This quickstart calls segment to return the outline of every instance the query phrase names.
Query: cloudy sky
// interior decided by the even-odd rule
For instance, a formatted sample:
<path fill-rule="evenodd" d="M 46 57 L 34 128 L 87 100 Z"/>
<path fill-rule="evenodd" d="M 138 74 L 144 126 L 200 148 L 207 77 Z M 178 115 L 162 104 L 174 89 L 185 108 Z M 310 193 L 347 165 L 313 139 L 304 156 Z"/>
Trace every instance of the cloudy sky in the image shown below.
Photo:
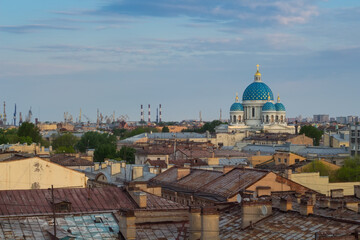
<path fill-rule="evenodd" d="M 279 94 L 287 110 L 288 117 L 300 115 L 309 116 L 318 113 L 326 113 L 332 116 L 349 115 L 359 115 L 358 94 L 360 87 L 360 0 L 352 0 L 159 0 L 32 0 L 0 0 L 0 101 L 7 101 L 7 115 L 12 116 L 15 102 L 23 115 L 31 106 L 35 116 L 43 120 L 61 120 L 65 111 L 77 117 L 80 108 L 91 120 L 95 120 L 98 107 L 104 115 L 111 115 L 114 110 L 117 115 L 128 115 L 131 120 L 138 120 L 140 116 L 140 104 L 151 104 L 154 117 L 156 105 L 163 104 L 163 120 L 197 119 L 200 109 L 205 120 L 217 119 L 221 108 L 225 117 L 238 91 L 240 96 L 251 81 L 259 63 L 263 81 L 269 85 L 275 95 Z"/>

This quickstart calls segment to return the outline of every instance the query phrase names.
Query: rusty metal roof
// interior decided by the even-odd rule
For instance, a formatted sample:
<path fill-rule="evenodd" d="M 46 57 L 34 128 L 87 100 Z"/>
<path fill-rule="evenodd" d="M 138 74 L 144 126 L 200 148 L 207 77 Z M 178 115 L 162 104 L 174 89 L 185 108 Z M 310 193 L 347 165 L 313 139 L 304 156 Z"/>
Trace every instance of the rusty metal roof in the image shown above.
<path fill-rule="evenodd" d="M 198 190 L 202 192 L 208 192 L 216 194 L 227 198 L 232 196 L 238 193 L 239 191 L 244 190 L 249 186 L 253 184 L 268 174 L 270 172 L 246 168 L 235 168 L 226 174 L 223 174 L 217 178 L 202 185 Z"/>
<path fill-rule="evenodd" d="M 181 204 L 164 198 L 148 193 L 146 193 L 147 195 L 147 205 L 146 210 L 187 210 L 188 208 L 188 207 Z"/>
<path fill-rule="evenodd" d="M 75 213 L 82 212 L 88 212 L 112 210 L 125 209 L 133 209 L 137 206 L 131 199 L 131 197 L 122 189 L 115 187 L 107 187 L 103 188 L 96 188 L 88 189 L 84 188 L 60 189 L 54 189 L 54 195 L 57 200 L 67 201 L 71 203 L 71 212 Z M 38 189 L 36 190 L 10 190 L 0 191 L 0 215 L 22 215 L 45 214 L 52 214 L 51 202 L 51 191 L 46 189 Z"/>
<path fill-rule="evenodd" d="M 94 163 L 88 160 L 82 158 L 78 158 L 74 156 L 71 156 L 63 154 L 57 154 L 51 157 L 50 156 L 50 161 L 58 164 L 64 166 L 94 166 Z"/>

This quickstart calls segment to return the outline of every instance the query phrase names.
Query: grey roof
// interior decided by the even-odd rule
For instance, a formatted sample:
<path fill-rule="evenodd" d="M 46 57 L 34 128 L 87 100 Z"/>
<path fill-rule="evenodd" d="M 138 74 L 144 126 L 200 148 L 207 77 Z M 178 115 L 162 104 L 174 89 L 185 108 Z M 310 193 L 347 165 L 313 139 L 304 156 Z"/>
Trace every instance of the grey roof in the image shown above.
<path fill-rule="evenodd" d="M 117 234 L 120 229 L 114 216 L 112 213 L 96 213 L 98 214 L 75 215 L 57 216 L 56 220 L 57 224 L 57 237 L 67 239 L 71 236 L 71 239 L 117 239 Z M 28 239 L 37 240 L 50 239 L 47 232 L 53 233 L 53 228 L 51 216 L 35 216 L 33 217 L 22 217 L 0 218 L 0 239 Z M 99 217 L 103 220 L 98 223 L 95 223 L 95 217 Z"/>
<path fill-rule="evenodd" d="M 133 143 L 141 139 L 146 137 L 150 139 L 182 139 L 201 138 L 206 138 L 208 137 L 206 133 L 200 134 L 201 133 L 189 132 L 169 133 L 165 133 L 159 132 L 161 133 L 144 133 L 125 139 L 120 141 L 120 143 Z"/>
<path fill-rule="evenodd" d="M 230 166 L 237 165 L 247 165 L 247 159 L 245 158 L 238 158 L 232 159 L 220 158 L 219 161 L 219 165 L 225 166 L 228 165 L 232 165 Z"/>
<path fill-rule="evenodd" d="M 242 148 L 242 151 L 246 152 L 250 152 L 254 153 L 259 151 L 263 154 L 273 154 L 277 151 L 287 151 L 295 153 L 304 156 L 311 155 L 315 155 L 319 157 L 324 156 L 344 154 L 348 154 L 348 150 L 345 148 L 336 148 L 317 146 L 294 145 L 294 144 L 271 145 L 262 145 L 250 144 Z"/>

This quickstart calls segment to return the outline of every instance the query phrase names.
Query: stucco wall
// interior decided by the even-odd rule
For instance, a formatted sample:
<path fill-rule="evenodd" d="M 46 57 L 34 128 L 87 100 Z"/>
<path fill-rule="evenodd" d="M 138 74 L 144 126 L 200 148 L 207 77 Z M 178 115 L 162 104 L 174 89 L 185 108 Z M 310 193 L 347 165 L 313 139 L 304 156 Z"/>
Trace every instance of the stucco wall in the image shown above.
<path fill-rule="evenodd" d="M 54 188 L 71 187 L 86 187 L 87 178 L 84 173 L 81 173 L 47 161 L 39 158 L 30 158 L 27 159 L 3 162 L 0 162 L 0 190 L 32 189 L 46 189 L 54 185 Z"/>
<path fill-rule="evenodd" d="M 318 172 L 316 173 L 301 173 L 291 174 L 290 177 L 291 180 L 305 186 L 328 196 L 329 196 L 330 192 L 330 190 L 335 189 L 344 189 L 344 195 L 354 195 L 354 185 L 359 185 L 360 183 L 360 182 L 349 182 L 333 183 L 329 183 L 329 179 L 328 176 L 320 176 Z"/>

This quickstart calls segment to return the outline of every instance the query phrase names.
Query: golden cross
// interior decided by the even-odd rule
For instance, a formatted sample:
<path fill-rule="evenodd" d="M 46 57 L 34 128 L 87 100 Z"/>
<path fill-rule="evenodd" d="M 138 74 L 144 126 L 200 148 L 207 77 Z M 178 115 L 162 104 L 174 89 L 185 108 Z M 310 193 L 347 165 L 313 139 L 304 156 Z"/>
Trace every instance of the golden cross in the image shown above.
<path fill-rule="evenodd" d="M 259 71 L 259 64 L 257 64 L 256 67 L 257 67 L 257 71 Z"/>

